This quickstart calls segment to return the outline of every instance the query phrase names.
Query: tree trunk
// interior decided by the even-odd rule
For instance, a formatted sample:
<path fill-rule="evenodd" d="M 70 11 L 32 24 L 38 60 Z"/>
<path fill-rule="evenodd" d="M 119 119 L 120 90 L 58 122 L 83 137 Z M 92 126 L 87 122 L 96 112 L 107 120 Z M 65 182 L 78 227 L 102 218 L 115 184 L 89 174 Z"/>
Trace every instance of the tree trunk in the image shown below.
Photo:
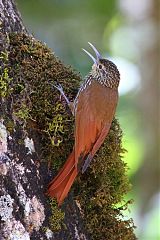
<path fill-rule="evenodd" d="M 20 15 L 17 10 L 13 0 L 1 0 L 0 3 L 0 61 L 1 65 L 0 72 L 0 95 L 1 99 L 0 114 L 0 185 L 1 189 L 0 194 L 0 216 L 1 220 L 0 239 L 105 239 L 136 239 L 133 230 L 133 224 L 131 219 L 123 221 L 121 218 L 123 207 L 115 209 L 113 205 L 123 200 L 123 196 L 129 189 L 129 183 L 125 173 L 126 167 L 120 157 L 124 150 L 121 145 L 121 140 L 122 134 L 118 122 L 114 119 L 109 136 L 89 170 L 84 177 L 80 175 L 74 187 L 74 192 L 71 192 L 62 207 L 58 208 L 55 199 L 48 199 L 45 195 L 47 185 L 71 151 L 73 143 L 74 120 L 69 110 L 57 92 L 52 86 L 55 82 L 62 83 L 70 98 L 75 96 L 81 78 L 68 67 L 64 66 L 52 53 L 47 47 L 29 35 L 22 22 Z M 54 169 L 54 174 L 50 170 Z"/>
<path fill-rule="evenodd" d="M 0 3 L 0 14 L 1 28 L 1 32 L 5 33 L 14 32 L 22 32 L 27 33 L 27 31 L 22 22 L 21 17 L 19 13 L 16 8 L 16 6 L 13 0 L 2 0 Z"/>

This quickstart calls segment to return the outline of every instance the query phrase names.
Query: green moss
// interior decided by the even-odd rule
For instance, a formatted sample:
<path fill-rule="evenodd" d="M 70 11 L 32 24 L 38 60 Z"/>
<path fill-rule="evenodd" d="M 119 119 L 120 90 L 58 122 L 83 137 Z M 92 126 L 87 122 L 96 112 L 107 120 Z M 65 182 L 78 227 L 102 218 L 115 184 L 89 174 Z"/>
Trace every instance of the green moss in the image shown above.
<path fill-rule="evenodd" d="M 14 122 L 12 120 L 8 119 L 6 121 L 5 127 L 6 126 L 7 131 L 11 133 L 12 134 L 14 130 Z"/>
<path fill-rule="evenodd" d="M 12 79 L 12 78 L 9 77 L 9 73 L 8 60 L 8 53 L 7 51 L 5 52 L 1 52 L 0 55 L 0 62 L 4 64 L 1 64 L 0 69 L 0 97 L 6 97 L 8 95 L 9 91 L 9 84 Z"/>
<path fill-rule="evenodd" d="M 62 141 L 63 141 L 61 136 L 64 134 L 64 121 L 63 116 L 65 116 L 59 113 L 59 112 L 64 109 L 63 108 L 62 104 L 59 103 L 57 104 L 52 108 L 54 108 L 54 112 L 56 113 L 52 120 L 52 122 L 49 122 L 47 127 L 46 131 L 48 134 L 51 140 L 51 144 L 58 147 Z M 52 133 L 52 137 L 51 135 Z"/>
<path fill-rule="evenodd" d="M 40 142 L 41 155 L 43 160 L 51 162 L 52 166 L 56 171 L 65 159 L 64 156 L 64 148 L 66 152 L 66 158 L 72 148 L 73 140 L 73 119 L 69 110 L 64 101 L 60 99 L 60 94 L 52 85 L 58 82 L 62 84 L 69 97 L 73 96 L 73 94 L 78 86 L 81 79 L 78 75 L 74 73 L 70 67 L 65 67 L 51 52 L 48 48 L 40 43 L 40 42 L 22 34 L 9 34 L 10 47 L 8 56 L 9 60 L 8 66 L 12 66 L 12 71 L 9 72 L 10 76 L 15 80 L 9 83 L 9 87 L 13 91 L 8 95 L 8 99 L 12 96 L 12 110 L 14 119 L 18 120 L 26 127 L 35 131 L 39 134 Z"/>
<path fill-rule="evenodd" d="M 18 110 L 18 111 L 13 113 L 14 115 L 15 116 L 20 119 L 24 121 L 25 123 L 26 121 L 29 117 L 29 108 L 24 104 L 22 104 Z"/>
<path fill-rule="evenodd" d="M 61 211 L 59 207 L 58 209 L 57 203 L 55 199 L 50 199 L 51 211 L 52 214 L 50 218 L 49 217 L 49 222 L 50 226 L 49 227 L 53 232 L 61 230 L 62 224 L 64 227 L 63 219 L 64 221 L 64 217 L 65 215 L 63 211 L 62 213 L 62 209 Z"/>
<path fill-rule="evenodd" d="M 20 121 L 23 128 L 27 128 L 28 132 L 34 132 L 34 136 L 38 136 L 38 146 L 37 150 L 42 160 L 50 162 L 53 169 L 56 172 L 66 159 L 72 149 L 74 142 L 74 119 L 67 105 L 57 90 L 52 86 L 58 82 L 63 86 L 64 90 L 70 99 L 74 98 L 81 80 L 80 76 L 78 75 L 69 67 L 64 66 L 52 53 L 46 46 L 28 36 L 21 34 L 9 34 L 9 44 L 8 55 L 3 54 L 3 78 L 2 91 L 6 101 L 13 103 L 8 107 L 13 115 L 13 120 Z M 92 162 L 90 169 L 83 175 L 79 175 L 78 180 L 74 186 L 74 193 L 75 197 L 79 203 L 84 215 L 84 219 L 88 231 L 94 240 L 99 239 L 117 239 L 130 240 L 135 239 L 132 220 L 123 220 L 123 213 L 121 208 L 117 208 L 116 204 L 121 202 L 124 206 L 125 204 L 123 200 L 124 196 L 129 190 L 130 186 L 126 172 L 127 168 L 125 163 L 122 160 L 122 156 L 125 151 L 122 146 L 122 132 L 116 119 L 114 120 L 109 134 L 103 146 L 99 151 Z M 53 231 L 59 230 L 62 224 L 64 214 L 57 206 L 55 201 L 51 200 L 52 215 L 49 220 Z"/>
<path fill-rule="evenodd" d="M 4 63 L 8 62 L 8 52 L 7 51 L 3 52 L 3 50 L 0 54 L 0 59 L 3 60 L 3 64 Z"/>

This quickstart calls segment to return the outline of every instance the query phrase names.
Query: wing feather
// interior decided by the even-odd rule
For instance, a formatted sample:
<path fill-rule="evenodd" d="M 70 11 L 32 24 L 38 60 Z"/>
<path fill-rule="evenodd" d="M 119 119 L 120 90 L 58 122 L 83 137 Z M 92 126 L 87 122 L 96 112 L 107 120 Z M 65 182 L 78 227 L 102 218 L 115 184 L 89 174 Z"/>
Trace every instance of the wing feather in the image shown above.
<path fill-rule="evenodd" d="M 106 126 L 109 126 L 105 130 L 106 134 L 108 133 L 115 111 L 117 103 L 118 97 L 118 92 L 115 90 L 107 88 L 98 83 L 99 82 L 94 81 L 91 85 L 87 87 L 84 91 L 79 94 L 78 102 L 76 107 L 75 120 L 75 166 L 77 166 L 78 162 L 80 156 L 85 156 L 90 153 L 90 152 L 99 138 L 100 138 L 102 129 Z"/>

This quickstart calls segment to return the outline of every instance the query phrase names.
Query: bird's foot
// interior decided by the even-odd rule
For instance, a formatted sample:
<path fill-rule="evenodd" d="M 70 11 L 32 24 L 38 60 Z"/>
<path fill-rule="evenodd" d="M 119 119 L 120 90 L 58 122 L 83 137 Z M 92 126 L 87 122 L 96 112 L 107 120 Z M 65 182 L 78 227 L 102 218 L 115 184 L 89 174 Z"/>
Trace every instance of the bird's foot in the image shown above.
<path fill-rule="evenodd" d="M 60 94 L 62 95 L 69 106 L 70 106 L 70 102 L 66 95 L 65 94 L 63 90 L 63 88 L 61 84 L 56 84 L 58 85 L 53 85 L 58 91 L 59 89 Z"/>

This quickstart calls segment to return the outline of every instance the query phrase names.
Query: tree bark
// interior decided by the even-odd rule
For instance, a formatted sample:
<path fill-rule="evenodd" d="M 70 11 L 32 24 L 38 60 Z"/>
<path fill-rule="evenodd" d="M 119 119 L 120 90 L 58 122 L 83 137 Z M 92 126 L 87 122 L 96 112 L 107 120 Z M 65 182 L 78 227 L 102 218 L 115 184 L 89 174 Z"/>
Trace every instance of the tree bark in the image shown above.
<path fill-rule="evenodd" d="M 0 16 L 1 28 L 1 32 L 5 33 L 5 32 L 9 33 L 10 32 L 22 32 L 27 33 L 27 31 L 22 22 L 21 16 L 20 16 L 19 12 L 18 12 L 14 1 L 10 0 L 3 0 L 1 1 L 0 2 Z"/>
<path fill-rule="evenodd" d="M 126 168 L 125 164 L 121 161 L 121 156 L 124 151 L 121 145 L 121 141 L 122 133 L 116 120 L 114 120 L 112 126 L 108 139 L 99 153 L 100 158 L 96 157 L 90 169 L 84 176 L 80 176 L 74 192 L 71 192 L 60 210 L 53 199 L 49 200 L 45 195 L 46 189 L 48 184 L 70 152 L 73 146 L 73 137 L 74 121 L 70 112 L 64 102 L 60 99 L 56 89 L 52 89 L 52 84 L 57 81 L 63 84 L 64 88 L 68 93 L 69 97 L 74 97 L 81 78 L 68 67 L 64 66 L 52 53 L 47 47 L 30 36 L 23 24 L 20 15 L 17 10 L 13 0 L 1 0 L 0 3 L 0 61 L 1 65 L 0 72 L 0 95 L 1 99 L 0 112 L 0 217 L 0 239 L 22 239 L 26 240 L 31 239 L 54 239 L 58 240 L 72 239 L 76 240 L 91 239 L 121 239 L 132 240 L 136 239 L 133 230 L 133 224 L 131 219 L 122 221 L 121 216 L 123 207 L 115 209 L 113 205 L 123 200 L 123 196 L 129 189 L 129 183 L 125 172 Z M 49 163 L 51 163 L 54 173 L 50 170 Z M 99 217 L 102 219 L 99 225 Z"/>

